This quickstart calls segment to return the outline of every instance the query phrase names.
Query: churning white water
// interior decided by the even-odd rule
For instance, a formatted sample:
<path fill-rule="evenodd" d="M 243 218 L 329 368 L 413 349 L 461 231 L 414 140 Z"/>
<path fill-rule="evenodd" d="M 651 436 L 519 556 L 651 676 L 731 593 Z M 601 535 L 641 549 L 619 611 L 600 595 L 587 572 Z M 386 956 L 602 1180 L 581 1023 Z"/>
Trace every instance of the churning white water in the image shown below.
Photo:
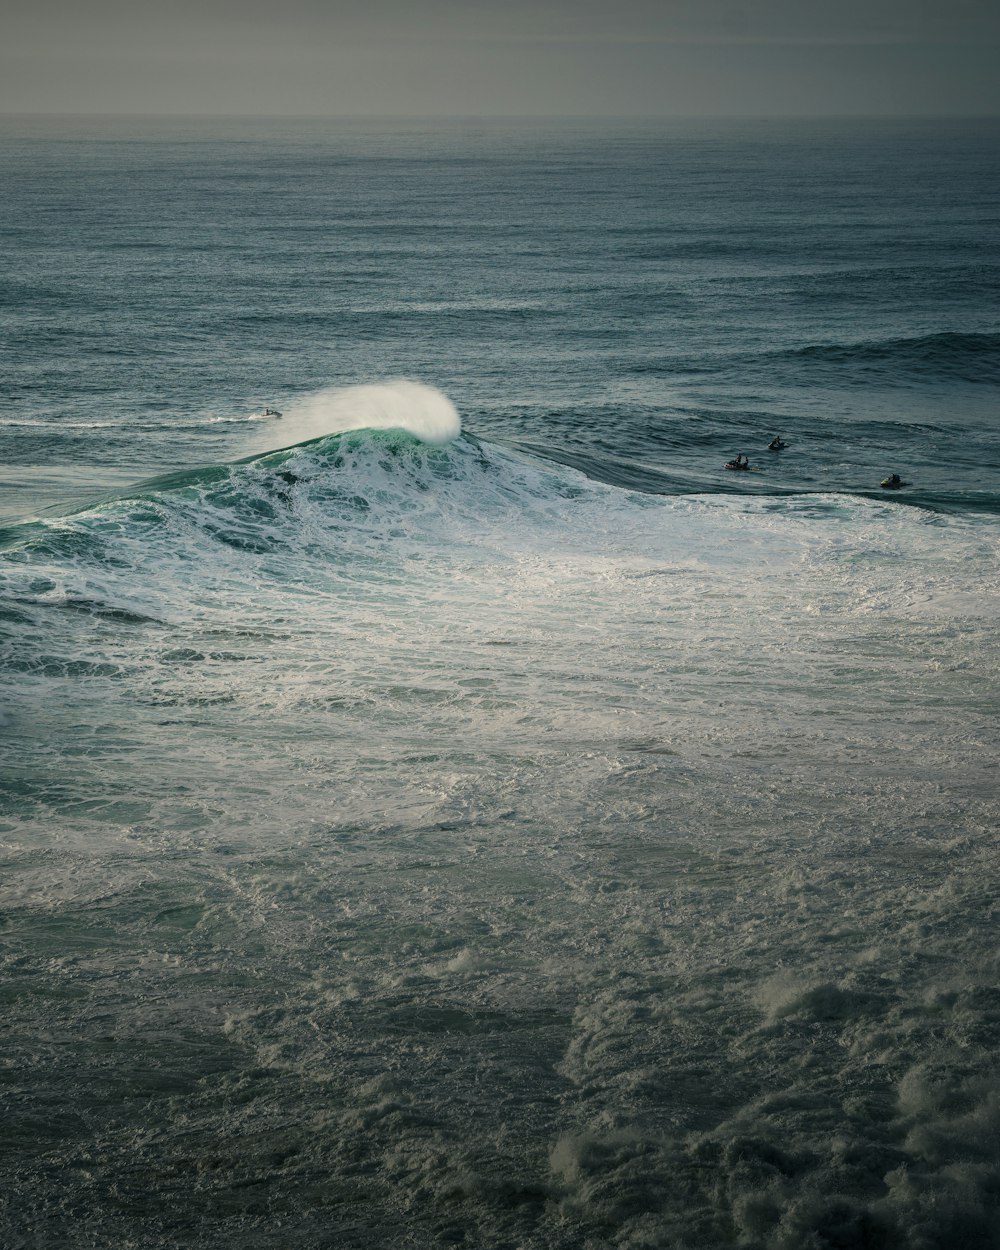
<path fill-rule="evenodd" d="M 305 1245 L 678 1246 L 941 1246 L 990 1236 L 1000 1099 L 989 1042 L 997 1015 L 995 733 L 997 555 L 990 526 L 862 499 L 656 498 L 597 484 L 571 470 L 459 434 L 446 399 L 421 387 L 412 433 L 397 428 L 401 384 L 354 395 L 387 429 L 346 432 L 229 467 L 187 473 L 27 531 L 3 570 L 19 682 L 7 704 L 6 911 L 11 1191 L 55 1238 L 69 1217 L 91 1242 L 125 1245 L 138 1218 L 162 1245 L 283 1244 L 283 1226 Z M 309 421 L 327 422 L 343 395 L 302 405 Z M 44 1073 L 46 1115 L 29 1091 Z"/>

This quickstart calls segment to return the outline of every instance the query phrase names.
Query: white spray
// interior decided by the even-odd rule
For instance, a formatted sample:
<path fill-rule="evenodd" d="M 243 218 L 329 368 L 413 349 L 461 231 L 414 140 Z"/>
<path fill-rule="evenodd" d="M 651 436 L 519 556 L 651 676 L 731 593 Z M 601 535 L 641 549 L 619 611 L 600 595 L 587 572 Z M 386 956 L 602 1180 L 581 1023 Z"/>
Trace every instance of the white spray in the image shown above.
<path fill-rule="evenodd" d="M 286 446 L 328 434 L 359 429 L 401 429 L 428 443 L 444 444 L 459 436 L 462 423 L 453 404 L 443 393 L 431 386 L 405 379 L 399 379 L 380 383 L 324 390 L 286 407 L 284 418 L 269 428 L 264 447 Z"/>

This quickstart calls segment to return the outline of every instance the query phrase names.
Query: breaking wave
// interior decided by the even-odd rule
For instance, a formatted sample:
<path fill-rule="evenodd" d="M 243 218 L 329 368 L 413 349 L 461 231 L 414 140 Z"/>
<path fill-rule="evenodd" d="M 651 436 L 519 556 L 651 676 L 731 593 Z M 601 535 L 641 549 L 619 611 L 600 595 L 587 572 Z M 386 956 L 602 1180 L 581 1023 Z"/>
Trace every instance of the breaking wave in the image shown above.
<path fill-rule="evenodd" d="M 450 399 L 434 387 L 407 379 L 398 380 L 344 388 L 328 388 L 302 399 L 286 410 L 282 424 L 283 442 L 287 445 L 313 439 L 328 434 L 360 429 L 399 429 L 426 443 L 440 445 L 454 440 L 461 432 L 461 420 Z M 268 430 L 268 441 L 273 443 L 274 431 Z M 267 444 L 259 443 L 258 450 Z"/>

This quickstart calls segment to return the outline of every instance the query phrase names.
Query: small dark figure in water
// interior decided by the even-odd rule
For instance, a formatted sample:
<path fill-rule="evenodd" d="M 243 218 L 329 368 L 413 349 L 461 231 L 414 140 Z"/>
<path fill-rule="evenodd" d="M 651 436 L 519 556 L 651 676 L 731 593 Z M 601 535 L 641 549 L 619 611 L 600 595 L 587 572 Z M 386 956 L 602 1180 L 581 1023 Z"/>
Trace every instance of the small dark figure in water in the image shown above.
<path fill-rule="evenodd" d="M 769 450 L 775 451 L 783 449 L 786 445 L 778 435 L 767 445 Z"/>
<path fill-rule="evenodd" d="M 278 470 L 274 477 L 287 485 L 280 485 L 276 482 L 274 486 L 274 493 L 286 506 L 291 507 L 292 503 L 291 487 L 295 485 L 301 480 L 298 475 L 288 470 Z"/>
<path fill-rule="evenodd" d="M 900 477 L 897 473 L 892 473 L 886 478 L 882 480 L 880 484 L 883 488 L 892 489 L 897 489 L 909 483 L 903 483 Z"/>

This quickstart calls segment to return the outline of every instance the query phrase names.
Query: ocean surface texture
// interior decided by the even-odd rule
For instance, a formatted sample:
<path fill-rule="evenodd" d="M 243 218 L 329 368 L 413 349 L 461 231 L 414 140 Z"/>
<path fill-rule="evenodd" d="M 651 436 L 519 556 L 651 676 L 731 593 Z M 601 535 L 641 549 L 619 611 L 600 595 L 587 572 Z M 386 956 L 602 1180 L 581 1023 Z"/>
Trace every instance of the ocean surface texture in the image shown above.
<path fill-rule="evenodd" d="M 4 678 L 0 736 L 0 1245 L 35 1250 L 439 1250 L 947 1250 L 1000 1245 L 1000 808 L 996 786 L 1000 498 L 1000 123 L 514 125 L 7 121 L 0 125 L 0 491 L 0 624 Z"/>

